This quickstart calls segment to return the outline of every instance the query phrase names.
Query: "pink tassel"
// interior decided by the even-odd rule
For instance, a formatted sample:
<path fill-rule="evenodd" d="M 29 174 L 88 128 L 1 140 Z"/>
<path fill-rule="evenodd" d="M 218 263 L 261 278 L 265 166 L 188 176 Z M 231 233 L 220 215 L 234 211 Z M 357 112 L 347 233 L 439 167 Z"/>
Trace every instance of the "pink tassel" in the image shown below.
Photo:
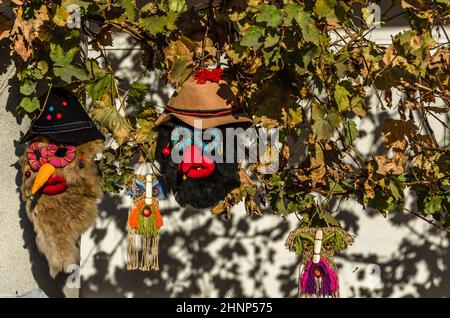
<path fill-rule="evenodd" d="M 305 295 L 330 296 L 335 296 L 339 289 L 338 278 L 336 273 L 324 258 L 321 258 L 319 263 L 315 264 L 310 260 L 308 261 L 302 274 L 299 281 L 300 293 Z"/>

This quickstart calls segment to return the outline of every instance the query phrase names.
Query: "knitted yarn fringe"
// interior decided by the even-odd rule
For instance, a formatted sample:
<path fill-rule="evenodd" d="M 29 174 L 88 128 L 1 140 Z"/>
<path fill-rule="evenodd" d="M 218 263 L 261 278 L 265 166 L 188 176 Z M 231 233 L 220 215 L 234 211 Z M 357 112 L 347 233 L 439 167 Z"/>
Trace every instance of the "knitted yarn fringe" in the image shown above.
<path fill-rule="evenodd" d="M 154 237 L 143 234 L 137 233 L 132 230 L 130 230 L 128 234 L 127 266 L 127 270 L 155 271 L 159 271 L 159 261 L 158 257 L 159 251 L 159 235 L 154 236 Z M 141 248 L 139 252 L 139 247 Z"/>
<path fill-rule="evenodd" d="M 335 298 L 339 297 L 339 286 L 337 273 L 328 263 L 323 257 L 319 262 L 320 263 L 314 264 L 310 259 L 304 268 L 299 280 L 299 294 L 301 298 L 308 297 L 328 298 L 330 297 Z"/>
<path fill-rule="evenodd" d="M 128 221 L 128 229 L 127 270 L 155 271 L 159 270 L 159 262 L 158 258 L 159 250 L 159 230 L 163 225 L 163 221 L 158 206 L 157 199 L 154 199 L 150 205 L 145 204 L 145 199 L 142 197 L 136 200 L 130 210 Z"/>

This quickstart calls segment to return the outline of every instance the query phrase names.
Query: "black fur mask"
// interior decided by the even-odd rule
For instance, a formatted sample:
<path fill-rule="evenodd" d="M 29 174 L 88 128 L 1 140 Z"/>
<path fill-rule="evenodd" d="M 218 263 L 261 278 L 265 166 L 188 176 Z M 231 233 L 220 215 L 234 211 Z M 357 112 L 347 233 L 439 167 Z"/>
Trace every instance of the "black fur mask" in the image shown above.
<path fill-rule="evenodd" d="M 226 163 L 226 150 L 223 151 L 223 163 L 215 163 L 214 171 L 207 177 L 195 179 L 183 177 L 183 173 L 178 172 L 178 164 L 173 161 L 170 154 L 163 154 L 163 150 L 167 147 L 172 150 L 171 135 L 173 129 L 177 126 L 185 127 L 193 131 L 192 127 L 178 120 L 172 120 L 159 127 L 159 132 L 156 153 L 156 159 L 160 166 L 161 174 L 166 184 L 168 191 L 174 193 L 177 203 L 181 206 L 189 205 L 196 209 L 209 208 L 213 207 L 226 197 L 229 192 L 240 185 L 238 173 L 239 163 Z M 222 132 L 223 138 L 223 147 L 225 150 L 226 133 L 225 131 L 226 127 L 233 127 L 230 125 L 218 127 Z"/>

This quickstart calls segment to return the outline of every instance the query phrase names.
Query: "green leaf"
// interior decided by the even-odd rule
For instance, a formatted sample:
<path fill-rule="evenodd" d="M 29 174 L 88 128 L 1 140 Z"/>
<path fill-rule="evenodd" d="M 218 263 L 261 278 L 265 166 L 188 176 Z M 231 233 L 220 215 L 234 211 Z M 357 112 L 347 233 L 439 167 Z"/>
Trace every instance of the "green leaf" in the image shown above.
<path fill-rule="evenodd" d="M 91 112 L 92 118 L 99 122 L 101 126 L 107 128 L 112 134 L 112 135 L 119 145 L 123 144 L 127 140 L 130 138 L 132 128 L 125 119 L 118 111 L 113 105 L 109 105 L 102 101 L 96 101 L 93 105 Z"/>
<path fill-rule="evenodd" d="M 391 190 L 392 196 L 393 196 L 395 200 L 399 200 L 403 197 L 400 194 L 400 190 L 394 180 L 390 179 L 389 182 L 389 189 Z"/>
<path fill-rule="evenodd" d="M 289 210 L 286 207 L 284 201 L 285 200 L 281 197 L 276 203 L 276 209 L 278 213 L 284 216 L 287 216 L 289 214 Z"/>
<path fill-rule="evenodd" d="M 321 44 L 320 43 L 320 31 L 316 28 L 314 20 L 308 13 L 304 11 L 302 7 L 296 4 L 292 4 L 287 6 L 285 10 L 286 14 L 284 21 L 285 24 L 290 25 L 292 21 L 296 21 L 300 27 L 302 32 L 303 37 L 306 42 L 311 42 L 317 45 Z"/>
<path fill-rule="evenodd" d="M 422 211 L 426 214 L 431 214 L 429 215 L 435 214 L 440 212 L 442 208 L 442 201 L 443 197 L 438 195 L 437 195 L 430 197 L 426 197 L 424 201 L 425 202 L 424 207 L 424 211 Z"/>
<path fill-rule="evenodd" d="M 157 135 L 156 131 L 153 130 L 154 126 L 154 121 L 152 120 L 139 119 L 138 118 L 137 123 L 139 127 L 136 131 L 136 141 L 139 143 L 145 143 L 143 142 L 151 143 Z"/>
<path fill-rule="evenodd" d="M 87 80 L 87 76 L 84 70 L 85 69 L 83 69 L 74 65 L 68 65 L 65 67 L 54 67 L 54 74 L 59 77 L 65 82 L 70 84 L 72 80 L 72 77 L 74 77 L 81 81 Z"/>
<path fill-rule="evenodd" d="M 334 91 L 334 98 L 338 108 L 338 112 L 342 112 L 350 108 L 350 103 L 349 98 L 351 95 L 349 91 L 343 86 L 339 84 L 337 84 Z"/>
<path fill-rule="evenodd" d="M 294 20 L 298 22 L 301 18 L 301 14 L 304 13 L 303 7 L 297 4 L 289 4 L 284 7 L 285 14 L 284 22 L 283 20 L 284 25 L 288 26 L 292 25 L 292 24 Z"/>
<path fill-rule="evenodd" d="M 322 211 L 319 212 L 319 217 L 325 221 L 329 226 L 334 226 L 338 227 L 340 226 L 338 221 L 328 212 Z"/>
<path fill-rule="evenodd" d="M 152 2 L 149 2 L 141 8 L 140 12 L 142 13 L 149 14 L 154 14 L 158 11 L 158 7 L 156 3 Z"/>
<path fill-rule="evenodd" d="M 360 96 L 356 95 L 358 96 L 353 96 L 351 100 L 351 108 L 352 112 L 356 114 L 358 117 L 362 118 L 366 116 L 367 114 L 367 113 L 364 107 L 364 98 Z"/>
<path fill-rule="evenodd" d="M 173 82 L 179 84 L 183 83 L 189 76 L 190 75 L 192 70 L 191 66 L 188 66 L 189 62 L 182 59 L 175 58 L 172 68 L 172 69 L 169 74 L 169 79 Z"/>
<path fill-rule="evenodd" d="M 326 112 L 324 107 L 316 103 L 312 103 L 312 118 L 314 121 L 314 123 L 312 127 L 315 132 L 319 137 L 320 138 L 327 138 L 331 135 L 333 131 L 333 127 L 325 119 Z"/>
<path fill-rule="evenodd" d="M 95 101 L 101 99 L 104 94 L 106 94 L 114 98 L 117 94 L 114 87 L 114 83 L 115 79 L 114 74 L 112 74 L 107 70 L 101 69 L 95 61 L 90 60 L 86 62 L 86 67 L 90 73 L 89 76 L 91 79 L 86 86 L 86 91 L 89 96 Z"/>
<path fill-rule="evenodd" d="M 419 35 L 416 31 L 412 30 L 408 30 L 395 35 L 393 44 L 399 54 L 406 58 L 409 62 L 415 64 L 419 64 L 426 59 L 430 49 L 437 43 L 430 34 L 429 32 L 424 33 L 423 35 Z"/>
<path fill-rule="evenodd" d="M 61 45 L 52 43 L 50 45 L 51 50 L 50 53 L 50 57 L 53 62 L 58 66 L 64 67 L 72 62 L 75 56 L 78 52 L 79 48 L 75 47 L 70 49 L 69 51 L 65 52 Z"/>
<path fill-rule="evenodd" d="M 113 87 L 114 76 L 111 74 L 107 74 L 109 75 L 105 76 L 100 79 L 96 81 L 94 81 L 86 85 L 86 90 L 88 94 L 94 101 L 97 100 L 101 99 L 102 95 L 106 93 L 106 94 L 111 95 L 111 94 L 115 96 L 114 92 Z"/>
<path fill-rule="evenodd" d="M 40 61 L 37 63 L 37 67 L 41 74 L 44 75 L 48 72 L 48 65 L 46 61 Z"/>
<path fill-rule="evenodd" d="M 166 30 L 174 30 L 176 27 L 175 23 L 178 17 L 178 13 L 174 12 L 169 12 L 164 16 L 160 16 L 156 15 L 144 18 L 139 18 L 139 25 L 146 30 L 152 35 L 156 35 L 156 34 L 164 32 Z"/>
<path fill-rule="evenodd" d="M 320 17 L 326 17 L 327 20 L 336 19 L 335 11 L 334 10 L 336 6 L 336 0 L 317 0 L 314 7 L 314 12 Z"/>
<path fill-rule="evenodd" d="M 332 136 L 335 128 L 339 127 L 341 120 L 340 116 L 332 110 L 327 114 L 326 109 L 323 104 L 322 106 L 316 103 L 312 103 L 312 118 L 314 122 L 312 127 L 317 136 L 321 139 L 326 139 Z"/>
<path fill-rule="evenodd" d="M 133 82 L 128 92 L 126 100 L 127 105 L 137 107 L 143 104 L 148 90 L 148 85 L 144 83 L 140 82 Z"/>
<path fill-rule="evenodd" d="M 28 113 L 32 113 L 40 108 L 40 104 L 38 99 L 36 98 L 38 97 L 33 97 L 33 99 L 28 98 L 30 97 L 24 97 L 19 105 L 19 107 L 26 111 Z"/>
<path fill-rule="evenodd" d="M 401 181 L 394 177 L 391 177 L 389 183 L 389 188 L 392 194 L 393 198 L 397 201 L 401 200 L 403 197 L 403 185 Z"/>
<path fill-rule="evenodd" d="M 332 179 L 330 177 L 329 182 L 329 187 L 330 191 L 345 191 L 343 187 L 338 183 L 337 183 Z"/>
<path fill-rule="evenodd" d="M 296 127 L 300 124 L 301 124 L 303 120 L 303 116 L 302 109 L 301 107 L 300 107 L 293 108 L 289 108 L 287 112 L 286 121 L 287 127 L 291 128 L 292 129 Z"/>
<path fill-rule="evenodd" d="M 120 2 L 122 6 L 125 10 L 124 16 L 128 18 L 129 20 L 134 21 L 136 15 L 135 6 L 135 1 L 133 0 L 120 0 Z"/>
<path fill-rule="evenodd" d="M 359 134 L 356 123 L 352 120 L 349 120 L 345 122 L 345 143 L 348 145 L 352 145 L 354 141 L 358 138 Z"/>
<path fill-rule="evenodd" d="M 78 52 L 80 48 L 72 48 L 66 53 L 60 45 L 51 43 L 51 47 L 50 58 L 54 62 L 54 66 L 53 71 L 55 75 L 59 77 L 64 81 L 71 84 L 72 76 L 80 80 L 87 80 L 87 75 L 83 69 L 77 66 L 71 64 L 75 56 Z"/>
<path fill-rule="evenodd" d="M 276 48 L 270 51 L 264 51 L 263 54 L 265 65 L 268 66 L 271 64 L 275 64 L 269 69 L 274 70 L 278 70 L 277 62 L 281 59 L 280 49 L 278 48 Z"/>
<path fill-rule="evenodd" d="M 30 80 L 26 80 L 22 82 L 20 86 L 20 93 L 27 96 L 31 95 L 35 90 L 36 86 L 36 82 Z"/>
<path fill-rule="evenodd" d="M 271 35 L 273 34 L 269 34 L 266 38 L 264 42 L 264 46 L 265 48 L 269 48 L 273 46 L 278 44 L 280 39 L 279 35 L 277 34 Z"/>
<path fill-rule="evenodd" d="M 163 0 L 162 3 L 165 8 L 169 11 L 176 12 L 180 13 L 186 11 L 187 7 L 187 4 L 185 0 Z"/>
<path fill-rule="evenodd" d="M 244 35 L 239 43 L 243 46 L 250 47 L 257 49 L 264 43 L 260 41 L 260 40 L 264 34 L 264 29 L 258 26 L 251 26 L 245 31 Z"/>
<path fill-rule="evenodd" d="M 282 23 L 283 19 L 283 12 L 275 6 L 273 5 L 261 5 L 259 8 L 259 12 L 256 16 L 256 22 L 266 22 L 268 27 L 276 27 Z"/>

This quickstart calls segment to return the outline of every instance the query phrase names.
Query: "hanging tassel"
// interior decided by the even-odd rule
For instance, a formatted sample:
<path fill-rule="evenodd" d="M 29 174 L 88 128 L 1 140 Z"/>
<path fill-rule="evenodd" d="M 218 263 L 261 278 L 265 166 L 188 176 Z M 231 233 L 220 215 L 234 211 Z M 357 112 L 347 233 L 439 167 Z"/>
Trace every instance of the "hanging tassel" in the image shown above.
<path fill-rule="evenodd" d="M 334 297 L 338 290 L 338 282 L 336 274 L 329 265 L 325 258 L 321 258 L 322 243 L 323 237 L 323 233 L 322 229 L 318 229 L 315 234 L 312 259 L 308 261 L 300 278 L 299 286 L 300 290 L 300 295 L 315 295 L 318 297 Z"/>
<path fill-rule="evenodd" d="M 131 230 L 129 230 L 128 235 L 128 240 L 127 261 L 127 270 L 134 270 L 138 268 L 138 248 L 137 243 L 138 237 L 139 235 L 135 233 Z"/>
<path fill-rule="evenodd" d="M 150 269 L 155 271 L 159 270 L 159 262 L 158 258 L 159 244 L 159 236 L 158 236 L 151 238 L 152 248 L 152 250 L 150 264 Z"/>
<path fill-rule="evenodd" d="M 336 272 L 332 268 L 323 257 L 317 264 L 314 264 L 312 260 L 309 260 L 304 269 L 299 281 L 300 296 L 309 296 L 314 295 L 318 297 L 338 297 L 339 286 Z"/>
<path fill-rule="evenodd" d="M 342 251 L 354 242 L 354 236 L 337 227 L 309 227 L 305 228 L 298 228 L 290 232 L 286 241 L 285 245 L 288 250 L 295 252 L 301 257 L 300 273 L 298 281 L 298 285 L 299 297 L 339 297 L 339 286 L 337 270 L 336 266 L 333 261 L 335 251 Z"/>
<path fill-rule="evenodd" d="M 159 253 L 159 230 L 163 225 L 162 217 L 158 207 L 158 200 L 152 197 L 151 191 L 147 191 L 135 200 L 136 204 L 130 210 L 128 221 L 129 232 L 128 237 L 127 270 L 134 270 L 138 269 L 142 271 L 159 270 L 158 251 Z M 152 189 L 152 181 L 151 177 L 147 176 L 146 185 L 146 189 Z M 139 244 L 141 247 L 141 253 L 139 253 Z"/>

